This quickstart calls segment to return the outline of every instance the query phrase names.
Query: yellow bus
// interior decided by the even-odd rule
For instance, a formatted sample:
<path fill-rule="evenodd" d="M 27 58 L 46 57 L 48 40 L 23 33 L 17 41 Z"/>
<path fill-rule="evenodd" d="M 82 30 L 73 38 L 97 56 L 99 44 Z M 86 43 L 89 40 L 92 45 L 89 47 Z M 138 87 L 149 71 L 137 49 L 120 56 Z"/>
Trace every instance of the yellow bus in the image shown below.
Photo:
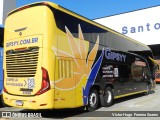
<path fill-rule="evenodd" d="M 3 97 L 5 104 L 12 106 L 20 107 L 30 109 L 52 109 L 75 108 L 83 106 L 86 106 L 88 111 L 94 111 L 100 104 L 107 107 L 113 104 L 113 99 L 144 92 L 149 92 L 154 86 L 153 70 L 154 66 L 148 57 L 153 58 L 151 50 L 145 45 L 103 26 L 51 2 L 37 2 L 14 10 L 9 13 L 5 23 L 4 52 L 4 89 Z"/>

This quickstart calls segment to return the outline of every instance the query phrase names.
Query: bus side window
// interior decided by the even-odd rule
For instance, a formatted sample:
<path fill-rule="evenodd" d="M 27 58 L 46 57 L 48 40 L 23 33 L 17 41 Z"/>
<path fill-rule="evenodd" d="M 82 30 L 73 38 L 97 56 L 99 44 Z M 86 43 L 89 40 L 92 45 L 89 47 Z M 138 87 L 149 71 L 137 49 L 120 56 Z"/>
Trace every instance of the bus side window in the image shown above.
<path fill-rule="evenodd" d="M 141 81 L 143 78 L 143 67 L 141 66 L 135 65 L 135 63 L 133 63 L 131 67 L 131 75 L 133 80 L 136 81 Z"/>

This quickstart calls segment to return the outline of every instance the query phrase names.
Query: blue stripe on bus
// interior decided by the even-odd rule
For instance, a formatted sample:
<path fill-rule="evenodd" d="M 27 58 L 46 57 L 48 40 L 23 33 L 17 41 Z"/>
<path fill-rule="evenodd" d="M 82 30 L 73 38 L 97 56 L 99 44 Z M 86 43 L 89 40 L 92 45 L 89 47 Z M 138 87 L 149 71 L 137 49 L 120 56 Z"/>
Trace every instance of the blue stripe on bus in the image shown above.
<path fill-rule="evenodd" d="M 92 69 L 88 78 L 88 80 L 85 88 L 83 88 L 83 97 L 84 95 L 83 100 L 84 105 L 86 105 L 88 103 L 88 99 L 89 91 L 92 85 L 93 85 L 97 75 L 99 71 L 99 69 L 101 65 L 103 58 L 104 54 L 104 50 L 102 50 L 102 52 L 99 58 L 95 64 L 94 65 Z"/>

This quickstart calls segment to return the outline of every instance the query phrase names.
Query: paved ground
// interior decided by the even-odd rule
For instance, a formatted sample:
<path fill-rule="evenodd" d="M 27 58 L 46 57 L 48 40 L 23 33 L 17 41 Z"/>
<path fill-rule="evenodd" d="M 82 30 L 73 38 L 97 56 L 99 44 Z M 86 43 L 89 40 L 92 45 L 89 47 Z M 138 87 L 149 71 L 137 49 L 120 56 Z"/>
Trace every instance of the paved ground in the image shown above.
<path fill-rule="evenodd" d="M 35 114 L 39 116 L 35 118 L 23 118 L 17 117 L 13 118 L 1 118 L 0 120 L 5 120 L 3 119 L 12 120 L 46 120 L 57 119 L 76 120 L 92 120 L 103 119 L 122 120 L 120 119 L 126 120 L 130 119 L 131 120 L 156 120 L 160 119 L 160 84 L 157 84 L 155 92 L 152 93 L 148 95 L 141 94 L 127 97 L 121 99 L 117 99 L 115 102 L 115 104 L 108 108 L 102 107 L 95 111 L 96 112 L 87 113 L 83 111 L 80 111 L 76 109 L 66 110 L 61 111 L 59 110 L 55 110 L 35 111 L 31 111 L 23 109 L 11 107 L 2 107 L 1 106 L 0 111 L 4 112 L 9 111 L 17 111 L 19 112 L 13 115 L 21 115 L 26 116 L 26 114 L 31 116 L 31 115 Z M 141 117 L 137 117 L 139 116 L 143 116 Z M 144 116 L 148 116 L 147 117 L 143 117 Z M 43 117 L 38 117 L 41 116 Z"/>

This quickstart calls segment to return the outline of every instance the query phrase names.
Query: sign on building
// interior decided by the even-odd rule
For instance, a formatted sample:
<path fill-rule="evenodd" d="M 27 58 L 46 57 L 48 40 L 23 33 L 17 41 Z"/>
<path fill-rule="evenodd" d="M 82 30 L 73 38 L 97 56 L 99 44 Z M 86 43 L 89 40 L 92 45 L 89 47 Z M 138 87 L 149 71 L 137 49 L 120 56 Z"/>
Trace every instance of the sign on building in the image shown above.
<path fill-rule="evenodd" d="M 154 7 L 148 8 L 135 11 L 125 13 L 111 16 L 107 17 L 101 18 L 94 20 L 95 21 L 119 32 L 134 39 L 147 45 L 151 45 L 160 44 L 160 15 L 158 11 L 160 11 L 160 6 L 156 6 Z"/>

